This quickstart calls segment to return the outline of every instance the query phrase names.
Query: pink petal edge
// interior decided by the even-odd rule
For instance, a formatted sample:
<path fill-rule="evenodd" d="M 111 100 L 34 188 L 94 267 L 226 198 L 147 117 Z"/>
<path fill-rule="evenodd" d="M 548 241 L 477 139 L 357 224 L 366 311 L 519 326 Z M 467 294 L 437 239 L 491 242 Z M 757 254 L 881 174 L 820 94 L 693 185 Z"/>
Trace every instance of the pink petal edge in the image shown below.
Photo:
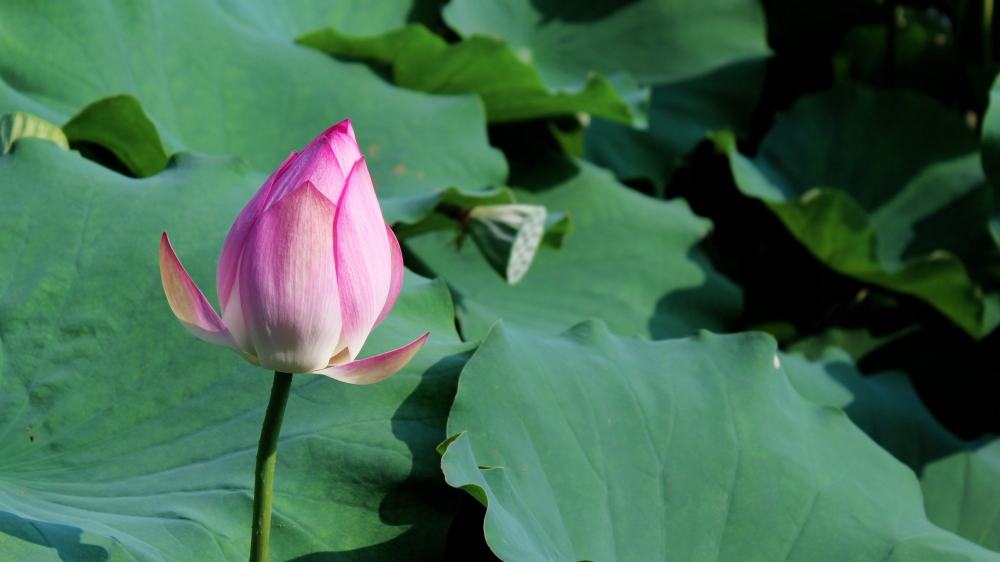
<path fill-rule="evenodd" d="M 244 352 L 238 345 L 232 335 L 219 316 L 190 277 L 177 257 L 165 232 L 161 235 L 160 250 L 160 261 L 161 279 L 166 296 L 171 309 L 182 325 L 193 335 L 209 343 L 231 349 L 250 363 L 257 364 L 254 357 Z"/>
<path fill-rule="evenodd" d="M 349 136 L 352 140 L 355 139 L 354 131 L 349 119 L 346 119 L 333 125 L 315 137 L 303 150 L 303 152 L 314 144 L 334 133 L 345 134 Z"/>
<path fill-rule="evenodd" d="M 264 210 L 269 199 L 274 183 L 278 181 L 298 155 L 294 150 L 278 169 L 272 174 L 243 209 L 238 216 L 226 237 L 220 255 L 216 276 L 216 286 L 220 307 L 225 315 L 235 281 L 240 257 L 247 238 L 260 215 Z"/>
<path fill-rule="evenodd" d="M 343 365 L 331 367 L 314 372 L 346 383 L 362 385 L 376 383 L 394 374 L 404 367 L 421 349 L 429 336 L 429 331 L 421 337 L 407 345 L 391 351 L 365 359 L 351 362 Z"/>
<path fill-rule="evenodd" d="M 317 144 L 325 141 L 326 145 L 333 151 L 337 159 L 344 177 L 348 175 L 356 162 L 361 156 L 360 149 L 357 144 L 354 131 L 349 119 L 346 119 L 330 127 L 315 138 L 302 150 L 303 154 Z M 332 197 L 335 201 L 338 197 Z"/>
<path fill-rule="evenodd" d="M 349 120 L 345 120 L 331 128 L 326 135 L 328 144 L 335 153 L 344 176 L 346 178 L 362 155 Z"/>
<path fill-rule="evenodd" d="M 392 282 L 392 261 L 390 243 L 384 232 L 385 224 L 364 158 L 360 158 L 348 177 L 339 201 L 335 221 L 334 249 L 343 322 L 342 343 L 346 345 L 352 360 L 357 356 L 386 303 Z"/>
<path fill-rule="evenodd" d="M 311 182 L 324 196 L 334 202 L 338 200 L 345 183 L 345 174 L 335 152 L 328 142 L 310 143 L 297 158 L 279 180 L 275 181 L 274 186 L 262 210 L 263 213 L 307 181 Z"/>
<path fill-rule="evenodd" d="M 386 222 L 386 228 L 390 247 L 391 269 L 391 278 L 389 292 L 383 308 L 378 317 L 373 327 L 377 327 L 387 316 L 396 302 L 402 286 L 404 277 L 404 264 L 400 246 L 390 226 Z"/>

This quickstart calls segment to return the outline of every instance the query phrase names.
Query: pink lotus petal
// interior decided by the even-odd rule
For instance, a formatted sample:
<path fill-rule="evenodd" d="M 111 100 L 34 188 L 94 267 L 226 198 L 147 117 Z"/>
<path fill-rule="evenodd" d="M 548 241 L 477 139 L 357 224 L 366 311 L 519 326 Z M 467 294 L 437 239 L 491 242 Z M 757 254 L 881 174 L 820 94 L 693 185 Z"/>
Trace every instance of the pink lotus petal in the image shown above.
<path fill-rule="evenodd" d="M 306 182 L 311 182 L 316 189 L 331 201 L 338 201 L 343 188 L 345 176 L 341 170 L 341 166 L 333 149 L 328 142 L 314 142 L 309 145 L 289 167 L 280 179 L 276 181 L 266 202 L 263 210 L 265 211 Z"/>
<path fill-rule="evenodd" d="M 160 249 L 160 261 L 161 279 L 168 302 L 173 312 L 183 326 L 195 336 L 209 343 L 231 349 L 249 362 L 257 364 L 252 358 L 241 349 L 225 325 L 186 271 L 173 250 L 165 231 L 161 236 Z"/>
<path fill-rule="evenodd" d="M 351 359 L 356 357 L 383 309 L 390 291 L 392 270 L 392 260 L 389 240 L 385 233 L 385 225 L 364 158 L 360 158 L 348 177 L 337 207 L 334 248 L 343 323 L 341 343 L 348 348 Z"/>
<path fill-rule="evenodd" d="M 336 133 L 347 134 L 353 141 L 355 138 L 354 132 L 349 119 L 346 119 L 330 127 L 315 138 L 307 145 L 303 152 L 313 145 L 325 141 L 331 134 Z"/>
<path fill-rule="evenodd" d="M 342 190 L 343 180 L 361 155 L 354 136 L 354 132 L 349 120 L 344 120 L 326 130 L 307 145 L 302 154 L 305 158 L 285 177 L 293 163 L 299 159 L 300 153 L 293 152 L 275 172 L 271 175 L 237 217 L 223 245 L 216 277 L 216 285 L 221 309 L 225 315 L 232 292 L 239 259 L 247 237 L 261 213 L 305 181 L 311 181 L 332 201 L 338 200 Z"/>
<path fill-rule="evenodd" d="M 349 118 L 342 121 L 329 128 L 326 133 L 336 132 L 340 133 L 345 134 L 351 139 L 356 141 L 355 133 Z"/>
<path fill-rule="evenodd" d="M 238 266 L 236 279 L 233 285 L 233 289 L 229 299 L 234 304 L 226 309 L 222 315 L 222 319 L 228 329 L 239 346 L 247 352 L 256 356 L 257 353 L 243 315 L 243 307 L 241 303 L 240 279 Z"/>
<path fill-rule="evenodd" d="M 404 275 L 404 264 L 400 246 L 390 226 L 387 224 L 385 225 L 390 246 L 391 268 L 391 281 L 388 295 L 381 311 L 373 327 L 377 327 L 385 318 L 388 315 L 395 303 L 402 286 Z"/>
<path fill-rule="evenodd" d="M 355 164 L 362 156 L 360 149 L 356 141 L 353 129 L 348 119 L 330 128 L 326 134 L 329 144 L 336 155 L 344 177 L 347 177 Z"/>
<path fill-rule="evenodd" d="M 378 382 L 394 374 L 404 367 L 416 354 L 423 346 L 429 335 L 429 331 L 413 342 L 398 349 L 365 359 L 316 371 L 316 374 L 321 374 L 349 384 L 370 384 Z"/>
<path fill-rule="evenodd" d="M 307 181 L 273 205 L 261 215 L 246 242 L 240 264 L 239 288 L 244 320 L 262 366 L 273 370 L 296 373 L 310 372 L 326 367 L 339 341 L 341 330 L 341 319 L 334 252 L 333 229 L 338 207 L 324 196 L 312 183 Z"/>
<path fill-rule="evenodd" d="M 346 177 L 361 154 L 355 138 L 354 132 L 349 119 L 345 119 L 329 128 L 319 135 L 303 149 L 304 153 L 318 144 L 324 143 L 329 145 L 337 157 L 343 176 Z M 330 197 L 332 201 L 338 199 L 339 193 L 337 197 Z"/>
<path fill-rule="evenodd" d="M 239 259 L 246 239 L 260 215 L 263 211 L 275 181 L 281 177 L 298 155 L 294 150 L 280 167 L 271 175 L 240 213 L 230 230 L 223 245 L 217 270 L 216 285 L 220 306 L 225 315 L 236 277 Z"/>

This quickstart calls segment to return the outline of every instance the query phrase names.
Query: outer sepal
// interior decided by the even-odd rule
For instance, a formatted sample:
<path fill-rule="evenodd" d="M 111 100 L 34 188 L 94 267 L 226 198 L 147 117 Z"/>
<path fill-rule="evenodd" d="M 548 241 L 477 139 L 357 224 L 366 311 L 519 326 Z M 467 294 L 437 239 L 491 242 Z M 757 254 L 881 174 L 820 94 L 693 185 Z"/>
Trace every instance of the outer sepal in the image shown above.
<path fill-rule="evenodd" d="M 402 369 L 416 354 L 423 346 L 429 336 L 429 331 L 413 342 L 397 349 L 373 357 L 323 369 L 315 372 L 349 384 L 372 384 L 385 379 Z"/>
<path fill-rule="evenodd" d="M 161 236 L 160 251 L 160 259 L 161 279 L 169 305 L 181 324 L 191 333 L 200 339 L 218 346 L 229 348 L 254 365 L 259 365 L 258 358 L 243 351 L 239 346 L 226 326 L 188 274 L 174 252 L 165 231 Z"/>

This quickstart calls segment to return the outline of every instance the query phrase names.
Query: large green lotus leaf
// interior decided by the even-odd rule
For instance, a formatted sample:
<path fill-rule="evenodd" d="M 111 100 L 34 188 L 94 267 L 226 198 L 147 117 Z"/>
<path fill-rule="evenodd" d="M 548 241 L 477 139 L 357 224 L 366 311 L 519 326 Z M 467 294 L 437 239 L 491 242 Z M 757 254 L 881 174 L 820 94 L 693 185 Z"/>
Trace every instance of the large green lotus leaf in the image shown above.
<path fill-rule="evenodd" d="M 928 464 L 924 469 L 921 481 L 926 507 L 930 520 L 939 526 L 995 551 L 1000 551 L 1000 514 L 996 498 L 1000 497 L 1000 440 L 994 440 L 986 445 L 975 450 L 963 451 Z"/>
<path fill-rule="evenodd" d="M 381 0 L 377 2 L 362 0 L 296 0 L 292 2 L 269 0 L 242 0 L 227 3 L 227 9 L 231 15 L 244 18 L 255 26 L 270 33 L 276 38 L 284 40 L 324 26 L 334 25 L 360 35 L 370 35 L 384 33 L 405 24 L 419 11 L 420 0 Z"/>
<path fill-rule="evenodd" d="M 516 286 L 508 286 L 469 243 L 457 250 L 452 235 L 440 232 L 406 240 L 407 244 L 432 271 L 446 279 L 455 296 L 458 316 L 465 338 L 483 338 L 497 319 L 538 334 L 553 335 L 585 319 L 594 317 L 604 319 L 615 333 L 627 335 L 639 334 L 656 338 L 685 336 L 700 328 L 727 329 L 741 312 L 740 290 L 714 270 L 697 246 L 709 231 L 711 223 L 694 215 L 683 201 L 654 200 L 618 184 L 609 173 L 580 160 L 578 174 L 552 188 L 536 191 L 514 189 L 519 202 L 567 211 L 573 220 L 573 231 L 559 252 L 539 250 L 528 274 Z"/>
<path fill-rule="evenodd" d="M 517 56 L 501 37 L 474 35 L 451 45 L 419 23 L 379 36 L 358 36 L 354 30 L 344 34 L 332 27 L 309 33 L 298 38 L 298 43 L 315 48 L 340 58 L 363 61 L 390 68 L 393 81 L 398 86 L 419 91 L 442 94 L 459 94 L 475 92 L 483 99 L 489 122 L 500 122 L 531 119 L 555 115 L 586 113 L 629 124 L 637 120 L 644 123 L 646 118 L 619 97 L 611 83 L 599 75 L 591 75 L 580 92 L 551 92 L 535 68 Z"/>
<path fill-rule="evenodd" d="M 222 5 L 194 0 L 167 1 L 134 5 L 101 0 L 43 5 L 5 2 L 0 8 L 0 49 L 5 53 L 0 65 L 0 113 L 19 109 L 60 125 L 81 107 L 103 96 L 125 93 L 135 95 L 152 118 L 186 148 L 214 154 L 234 154 L 247 158 L 255 170 L 270 173 L 295 149 L 299 150 L 318 134 L 343 118 L 351 118 L 380 196 L 417 194 L 454 185 L 465 189 L 502 184 L 507 173 L 503 156 L 487 144 L 482 105 L 474 96 L 436 96 L 394 88 L 360 63 L 345 63 L 293 43 L 288 31 L 299 31 L 297 22 L 313 13 L 328 12 L 329 17 L 308 27 L 349 24 L 362 17 L 360 10 L 340 21 L 337 10 L 321 8 L 317 1 L 300 8 L 282 7 L 284 3 L 259 1 L 255 5 L 227 2 Z M 376 25 L 367 29 L 379 29 L 388 6 L 371 11 Z"/>
<path fill-rule="evenodd" d="M 801 99 L 765 138 L 756 157 L 751 160 L 738 153 L 731 133 L 715 135 L 717 147 L 729 155 L 732 173 L 739 189 L 748 196 L 760 199 L 780 218 L 791 233 L 824 264 L 842 274 L 923 299 L 971 335 L 979 339 L 992 331 L 1000 321 L 1000 251 L 988 225 L 992 208 L 990 189 L 980 166 L 976 138 L 963 119 L 928 97 L 905 91 L 875 91 L 856 86 L 845 86 Z"/>
<path fill-rule="evenodd" d="M 761 94 L 766 63 L 765 59 L 752 59 L 733 63 L 704 75 L 671 84 L 657 86 L 652 89 L 647 130 L 639 130 L 601 119 L 595 119 L 585 131 L 585 155 L 588 160 L 611 169 L 620 180 L 646 180 L 651 182 L 658 193 L 662 193 L 680 160 L 712 131 L 724 128 L 742 131 L 748 129 L 750 116 Z"/>
<path fill-rule="evenodd" d="M 924 513 L 919 485 L 913 473 L 860 432 L 840 409 L 804 399 L 789 380 L 777 356 L 775 340 L 758 332 L 721 336 L 703 332 L 697 337 L 656 342 L 612 336 L 604 325 L 592 320 L 547 340 L 499 324 L 465 367 L 448 423 L 448 433 L 466 432 L 450 443 L 441 463 L 449 483 L 487 501 L 486 540 L 499 557 L 509 560 L 633 560 L 722 561 L 769 560 L 1000 560 L 1000 556 L 930 524 Z"/>
<path fill-rule="evenodd" d="M 623 71 L 642 84 L 655 84 L 689 78 L 742 58 L 767 55 L 768 51 L 763 9 L 758 2 L 751 0 L 710 0 L 695 2 L 680 0 L 621 0 L 598 3 L 611 9 L 602 14 L 590 13 L 595 4 L 580 2 L 541 2 L 534 0 L 452 0 L 443 11 L 446 22 L 464 36 L 475 34 L 503 36 L 521 59 L 532 63 L 550 88 L 581 87 L 592 71 L 610 77 Z"/>
<path fill-rule="evenodd" d="M 853 422 L 876 442 L 919 475 L 928 519 L 936 525 L 992 550 L 1000 551 L 1000 513 L 995 504 L 1000 491 L 1000 440 L 971 442 L 962 441 L 938 422 L 923 404 L 906 375 L 899 372 L 884 372 L 868 377 L 862 376 L 842 349 L 828 348 L 820 360 L 810 363 L 798 356 L 781 354 L 781 359 L 793 384 L 802 395 L 818 403 L 843 407 Z"/>
<path fill-rule="evenodd" d="M 0 160 L 0 321 L 3 356 L 0 390 L 0 558 L 6 561 L 176 560 L 245 561 L 248 554 L 255 450 L 272 374 L 243 362 L 235 354 L 194 339 L 176 321 L 163 296 L 158 266 L 158 237 L 165 229 L 192 277 L 214 301 L 214 273 L 219 249 L 233 219 L 264 178 L 239 158 L 178 154 L 162 173 L 141 180 L 124 177 L 44 140 L 27 138 Z M 407 343 L 428 329 L 433 334 L 425 347 L 402 372 L 375 386 L 351 386 L 319 376 L 296 375 L 279 445 L 271 542 L 272 560 L 288 560 L 311 553 L 336 551 L 351 560 L 440 558 L 457 499 L 441 479 L 434 446 L 441 441 L 458 374 L 472 349 L 455 334 L 450 296 L 444 284 L 409 275 L 395 309 L 369 339 L 362 354 L 371 355 Z"/>

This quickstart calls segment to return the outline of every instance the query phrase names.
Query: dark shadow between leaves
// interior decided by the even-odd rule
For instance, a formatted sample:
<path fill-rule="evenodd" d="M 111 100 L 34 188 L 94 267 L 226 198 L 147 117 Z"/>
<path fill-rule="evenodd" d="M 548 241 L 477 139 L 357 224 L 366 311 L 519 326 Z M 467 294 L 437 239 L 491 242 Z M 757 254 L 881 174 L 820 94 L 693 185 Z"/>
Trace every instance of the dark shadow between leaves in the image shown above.
<path fill-rule="evenodd" d="M 130 178 L 135 178 L 136 176 L 111 150 L 99 144 L 83 141 L 75 141 L 70 143 L 71 149 L 76 150 L 85 158 L 113 171 Z"/>
<path fill-rule="evenodd" d="M 382 522 L 388 525 L 409 527 L 404 533 L 384 543 L 347 551 L 313 553 L 295 558 L 292 562 L 375 561 L 390 560 L 425 560 L 440 559 L 445 548 L 445 541 L 453 518 L 458 509 L 460 496 L 463 492 L 447 485 L 440 469 L 440 456 L 435 449 L 445 438 L 446 421 L 456 392 L 459 374 L 474 350 L 444 357 L 423 373 L 419 384 L 397 409 L 392 418 L 393 436 L 407 444 L 413 460 L 411 470 L 407 478 L 386 495 L 379 506 L 379 515 Z M 420 506 L 423 517 L 416 519 L 414 506 Z"/>
<path fill-rule="evenodd" d="M 1000 330 L 977 342 L 945 320 L 939 318 L 937 323 L 925 322 L 922 329 L 886 344 L 863 358 L 858 365 L 862 372 L 871 373 L 889 370 L 899 370 L 908 374 L 916 393 L 934 418 L 960 439 L 967 441 L 981 439 L 985 434 L 1000 435 L 1000 408 L 996 407 L 996 376 L 1000 369 Z"/>
<path fill-rule="evenodd" d="M 6 535 L 27 542 L 55 549 L 60 559 L 65 562 L 106 562 L 110 557 L 109 553 L 101 546 L 81 543 L 82 530 L 75 527 L 44 522 L 20 517 L 12 513 L 0 511 L 0 535 Z"/>
<path fill-rule="evenodd" d="M 781 220 L 760 201 L 746 197 L 736 187 L 725 157 L 704 141 L 689 156 L 685 164 L 676 171 L 666 189 L 667 198 L 684 197 L 695 214 L 712 220 L 715 228 L 701 245 L 715 269 L 744 288 L 744 310 L 737 329 L 760 329 L 763 324 L 784 323 L 795 327 L 791 338 L 820 333 L 832 326 L 848 328 L 866 326 L 876 335 L 888 335 L 918 323 L 932 321 L 941 315 L 917 298 L 883 289 L 836 272 L 825 265 L 788 232 Z M 783 344 L 790 342 L 785 339 L 778 339 Z"/>
<path fill-rule="evenodd" d="M 457 288 L 446 282 L 447 287 L 451 295 L 453 306 L 455 311 L 461 310 L 463 306 L 464 296 Z M 456 331 L 462 341 L 468 342 L 470 340 L 464 334 L 461 323 L 456 312 L 454 319 L 454 323 Z"/>
<path fill-rule="evenodd" d="M 439 20 L 442 8 L 447 2 L 447 0 L 413 0 L 406 19 L 407 23 L 421 23 L 429 27 Z"/>
<path fill-rule="evenodd" d="M 716 332 L 726 332 L 732 330 L 738 322 L 741 310 L 732 308 L 732 302 L 742 302 L 742 290 L 736 285 L 723 276 L 713 274 L 713 268 L 708 259 L 696 244 L 687 252 L 687 258 L 699 266 L 705 274 L 705 281 L 701 286 L 671 291 L 658 300 L 654 314 L 648 321 L 649 332 L 653 339 L 666 339 L 690 336 L 695 332 L 691 326 L 696 326 Z"/>
<path fill-rule="evenodd" d="M 417 254 L 412 251 L 405 239 L 399 239 L 400 247 L 405 267 L 411 271 L 419 275 L 431 279 L 439 277 Z"/>
<path fill-rule="evenodd" d="M 968 445 L 941 425 L 926 408 L 910 383 L 907 376 L 898 372 L 888 372 L 865 378 L 860 377 L 853 366 L 843 363 L 831 363 L 824 366 L 827 373 L 851 392 L 855 399 L 844 408 L 851 421 L 900 461 L 907 465 L 920 477 L 926 465 L 960 451 L 968 450 Z"/>
<path fill-rule="evenodd" d="M 452 29 L 447 24 L 443 19 L 442 10 L 449 0 L 414 0 L 407 15 L 406 23 L 421 23 L 436 34 L 442 37 L 449 43 L 455 43 L 459 42 L 463 39 Z"/>
<path fill-rule="evenodd" d="M 459 508 L 448 534 L 443 562 L 487 562 L 500 560 L 492 551 L 485 540 L 484 523 L 487 508 L 469 494 L 463 492 Z"/>
<path fill-rule="evenodd" d="M 579 173 L 580 169 L 571 159 L 566 156 L 551 131 L 547 119 L 490 125 L 488 131 L 490 144 L 504 152 L 509 164 L 509 185 L 535 192 L 547 190 L 566 181 Z"/>

